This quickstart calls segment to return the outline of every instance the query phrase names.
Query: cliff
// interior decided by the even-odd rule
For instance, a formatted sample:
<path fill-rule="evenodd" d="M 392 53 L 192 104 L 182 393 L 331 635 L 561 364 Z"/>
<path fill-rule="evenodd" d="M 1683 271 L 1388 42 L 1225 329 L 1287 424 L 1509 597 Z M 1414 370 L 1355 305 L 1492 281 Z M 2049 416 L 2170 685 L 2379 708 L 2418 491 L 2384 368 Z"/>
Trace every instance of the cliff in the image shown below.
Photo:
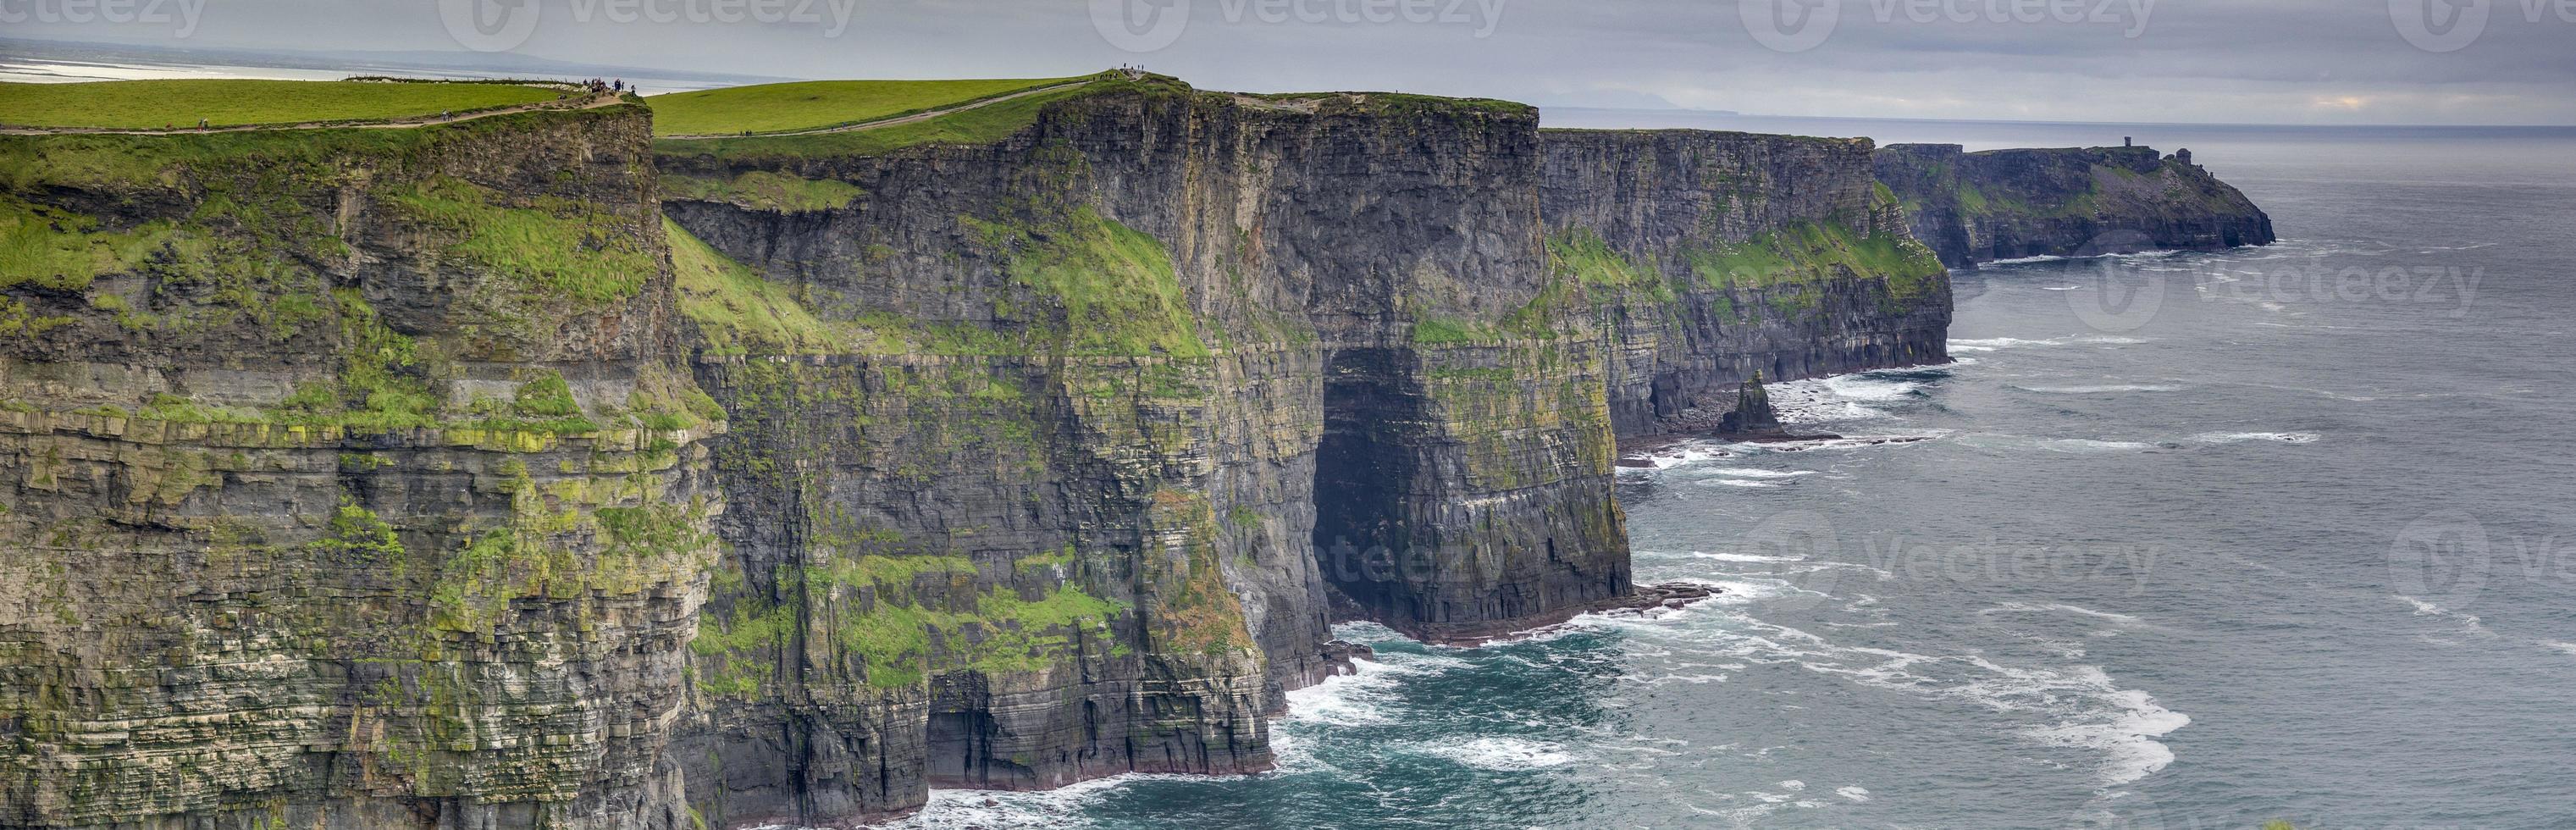
<path fill-rule="evenodd" d="M 1904 203 L 1913 235 L 1930 245 L 1950 267 L 1969 267 L 1985 261 L 2043 255 L 2082 256 L 2150 250 L 2208 250 L 2275 241 L 2270 219 L 2239 191 L 2192 162 L 2188 149 L 2163 157 L 2147 146 L 1997 150 L 1966 154 L 1959 145 L 1907 144 L 1880 148 L 1875 159 L 1876 176 Z"/>
<path fill-rule="evenodd" d="M 1894 199 L 1872 181 L 1870 141 L 1679 130 L 1642 131 L 1546 130 L 1542 208 L 1557 260 L 1592 287 L 1598 320 L 1610 336 L 1608 400 L 1620 435 L 1636 437 L 1715 428 L 1732 406 L 1740 383 L 1759 371 L 1781 381 L 1944 361 L 1951 310 L 1948 274 L 1928 250 L 1909 236 Z"/>
<path fill-rule="evenodd" d="M 1614 441 L 1715 422 L 1754 371 L 1789 377 L 1940 359 L 1946 280 L 1870 180 L 1868 142 L 1688 133 L 1554 133 L 1523 105 L 1374 93 L 1252 96 L 1197 91 L 1167 79 L 1102 76 L 1084 85 L 882 130 L 652 142 L 641 106 L 509 115 L 416 129 L 0 137 L 0 268 L 0 550 L 0 826 L 643 827 L 843 825 L 917 808 L 931 786 L 1040 788 L 1129 771 L 1244 773 L 1273 763 L 1265 718 L 1344 659 L 1326 623 L 1370 618 L 1423 638 L 1470 642 L 1628 600 L 1636 591 L 1610 475 Z"/>
<path fill-rule="evenodd" d="M 499 116 L 446 127 L 168 136 L 0 136 L 6 269 L 0 275 L 0 729 L 0 826 L 683 827 L 682 773 L 663 736 L 685 697 L 686 656 L 714 553 L 705 443 L 722 419 L 676 361 L 644 107 L 632 103 L 583 112 Z"/>
<path fill-rule="evenodd" d="M 700 638 L 732 644 L 773 614 L 787 635 L 702 653 L 701 676 L 741 677 L 739 700 L 693 724 L 689 738 L 724 758 L 725 777 L 692 792 L 711 821 L 818 820 L 918 804 L 922 786 L 1040 787 L 1129 770 L 1242 773 L 1270 766 L 1263 712 L 1323 672 L 1330 604 L 1424 637 L 1449 638 L 1528 627 L 1630 592 L 1623 520 L 1610 496 L 1610 440 L 1595 333 L 1542 256 L 1535 112 L 1517 105 L 1384 95 L 1251 98 L 1120 79 L 1027 112 L 1025 127 L 992 144 L 884 148 L 796 138 L 665 142 L 661 170 L 696 194 L 667 204 L 672 220 L 747 284 L 795 299 L 800 342 L 740 342 L 701 362 L 701 378 L 737 418 L 718 455 L 739 528 L 715 608 L 742 609 Z M 868 633 L 931 622 L 932 637 L 890 649 Z M 1069 619 L 1018 600 L 1075 597 L 1093 613 Z M 789 209 L 755 194 L 820 189 L 834 198 Z M 709 342 L 733 336 L 730 321 L 702 315 Z M 792 482 L 756 472 L 803 470 Z"/>

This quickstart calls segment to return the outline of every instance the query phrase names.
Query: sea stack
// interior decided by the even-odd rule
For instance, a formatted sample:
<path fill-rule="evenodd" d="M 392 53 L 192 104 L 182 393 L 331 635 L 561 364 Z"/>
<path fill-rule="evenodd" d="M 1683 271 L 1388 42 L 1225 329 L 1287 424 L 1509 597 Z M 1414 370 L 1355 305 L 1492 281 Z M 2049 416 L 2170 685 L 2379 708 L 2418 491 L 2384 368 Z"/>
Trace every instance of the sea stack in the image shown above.
<path fill-rule="evenodd" d="M 1741 384 L 1736 407 L 1721 420 L 1720 432 L 1728 435 L 1758 437 L 1785 437 L 1787 433 L 1770 403 L 1760 374 L 1757 370 L 1752 376 Z"/>

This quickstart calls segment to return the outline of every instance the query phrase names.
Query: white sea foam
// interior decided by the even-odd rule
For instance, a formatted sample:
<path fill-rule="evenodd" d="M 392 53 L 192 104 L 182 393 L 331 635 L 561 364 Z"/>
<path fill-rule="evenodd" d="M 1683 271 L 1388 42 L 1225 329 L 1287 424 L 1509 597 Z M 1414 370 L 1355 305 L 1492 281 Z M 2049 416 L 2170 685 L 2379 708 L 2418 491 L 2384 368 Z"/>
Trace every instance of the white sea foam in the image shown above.
<path fill-rule="evenodd" d="M 2557 641 L 2549 641 L 2543 640 L 2541 644 L 2563 654 L 2576 655 L 2576 643 Z"/>
<path fill-rule="evenodd" d="M 1822 381 L 1824 386 L 1834 394 L 1847 399 L 1863 401 L 1893 401 L 1917 396 L 1921 388 L 1920 384 L 1905 381 L 1886 379 L 1863 374 L 1837 376 L 1826 378 Z"/>
<path fill-rule="evenodd" d="M 2009 387 L 2030 392 L 2052 394 L 2096 394 L 2120 392 L 2167 392 L 2178 391 L 2183 387 L 2171 385 L 2139 384 L 2111 384 L 2107 385 L 2047 386 L 2022 386 L 2014 385 Z"/>
<path fill-rule="evenodd" d="M 1153 780 L 1206 780 L 1195 776 L 1133 773 L 1076 783 L 1051 790 L 1032 792 L 932 789 L 921 810 L 901 820 L 878 827 L 888 830 L 935 830 L 964 827 L 987 828 L 994 830 L 1052 830 L 1095 826 L 1081 814 L 1083 805 L 1131 783 Z"/>
<path fill-rule="evenodd" d="M 1778 484 L 1770 482 L 1736 479 L 1713 479 L 1700 483 L 1712 485 L 1745 488 L 1771 488 L 1778 487 Z"/>
<path fill-rule="evenodd" d="M 2160 707 L 2149 692 L 2121 688 L 2098 666 L 2082 665 L 2054 668 L 2007 666 L 1975 654 L 1945 657 L 1882 648 L 1841 645 L 1800 629 L 1764 622 L 1745 612 L 1755 609 L 1736 605 L 1710 611 L 1729 624 L 1719 630 L 1696 625 L 1680 631 L 1702 638 L 1696 645 L 1716 656 L 1758 664 L 1786 663 L 1862 685 L 1928 697 L 1967 700 L 2020 721 L 2039 720 L 2015 731 L 2046 745 L 2079 747 L 2104 753 L 2099 774 L 2107 786 L 2128 783 L 2162 768 L 2173 760 L 2172 751 L 2155 739 L 2189 723 L 2189 716 Z M 2125 615 L 2068 605 L 2063 611 L 2118 621 Z"/>
<path fill-rule="evenodd" d="M 1331 677 L 1313 685 L 1286 693 L 1288 712 L 1282 720 L 1342 726 L 1362 726 L 1392 724 L 1396 719 L 1386 709 L 1399 672 L 1382 662 L 1356 657 L 1352 662 L 1357 669 L 1356 673 Z"/>
<path fill-rule="evenodd" d="M 2203 443 L 2214 444 L 2230 444 L 2254 441 L 2272 441 L 2284 443 L 2299 444 L 2311 443 L 2321 440 L 2321 436 L 2315 433 L 2293 432 L 2235 432 L 2231 433 L 2212 432 L 2193 435 L 2192 440 Z"/>
<path fill-rule="evenodd" d="M 1891 413 L 1864 405 L 1859 400 L 1882 402 L 1902 397 L 1903 391 L 1894 392 L 1882 385 L 1844 383 L 1839 387 L 1834 383 L 1841 378 L 1819 380 L 1804 380 L 1770 384 L 1766 387 L 1778 416 L 1785 423 L 1797 424 L 1891 418 Z"/>
<path fill-rule="evenodd" d="M 1642 460 L 1652 466 L 1646 467 L 1623 467 L 1618 470 L 1623 474 L 1646 474 L 1702 461 L 1738 457 L 1736 453 L 1707 444 L 1699 443 L 1688 443 L 1665 448 L 1641 455 L 1630 456 L 1631 459 Z"/>
<path fill-rule="evenodd" d="M 2063 261 L 2069 261 L 2069 257 L 2058 255 L 2036 255 L 2032 256 L 1990 260 L 1981 264 L 1987 267 L 2045 263 Z"/>
<path fill-rule="evenodd" d="M 2059 292 L 2083 290 L 2089 286 L 2078 285 L 2070 286 L 2044 286 L 2040 289 L 2046 291 Z"/>
<path fill-rule="evenodd" d="M 1870 572 L 1882 581 L 1895 579 L 1894 573 L 1866 564 L 1832 561 L 1812 561 L 1804 556 L 1774 556 L 1755 554 L 1717 552 L 1692 552 L 1688 556 L 1698 559 L 1751 565 L 1772 566 L 1762 570 L 1732 575 L 1742 577 L 1806 574 L 1835 569 L 1860 570 Z M 1753 598 L 1764 598 L 1780 595 L 1781 591 L 1763 592 L 1748 591 L 1746 596 Z M 1875 603 L 1875 599 L 1866 599 L 1846 606 L 1850 610 Z"/>
<path fill-rule="evenodd" d="M 1416 751 L 1452 760 L 1466 765 L 1490 770 L 1509 771 L 1539 769 L 1566 765 L 1575 761 L 1574 757 L 1557 744 L 1518 737 L 1486 737 L 1460 742 L 1445 741 L 1418 745 Z"/>
<path fill-rule="evenodd" d="M 2113 690 L 2099 697 L 2120 707 L 2119 715 L 2107 723 L 2066 723 L 2032 731 L 2033 736 L 2053 744 L 2098 749 L 2110 755 L 2100 771 L 2105 785 L 2115 786 L 2130 783 L 2165 768 L 2175 760 L 2174 752 L 2157 738 L 2190 724 L 2189 716 L 2163 708 L 2146 692 L 2134 690 Z"/>
<path fill-rule="evenodd" d="M 1720 561 L 1747 563 L 1795 563 L 1808 561 L 1806 556 L 1771 556 L 1750 554 L 1694 552 L 1690 555 L 1695 557 Z"/>
<path fill-rule="evenodd" d="M 1754 478 L 1791 478 L 1818 474 L 1814 471 L 1798 470 L 1773 470 L 1754 468 L 1720 468 L 1707 471 L 1712 475 L 1731 477 Z"/>
<path fill-rule="evenodd" d="M 1949 341 L 1950 351 L 1985 352 L 2012 349 L 2062 346 L 2075 344 L 2098 345 L 2134 345 L 2148 343 L 2149 339 L 2119 335 L 2092 335 L 2073 334 L 2055 338 L 2035 339 L 2010 337 L 1954 339 Z"/>
<path fill-rule="evenodd" d="M 2007 337 L 1977 339 L 1953 339 L 1948 342 L 1952 350 L 1967 349 L 1981 351 L 1990 351 L 2007 348 L 2063 345 L 2063 340 L 2035 340 Z"/>
<path fill-rule="evenodd" d="M 1846 799 L 1856 802 L 1866 802 L 1870 800 L 1869 791 L 1863 787 L 1855 786 L 1846 786 L 1835 789 L 1836 794 Z"/>
<path fill-rule="evenodd" d="M 2068 452 L 2081 452 L 2115 450 L 2140 450 L 2157 448 L 2156 444 L 2146 442 L 2087 439 L 2051 439 L 2043 442 L 2042 446 L 2053 451 Z"/>
<path fill-rule="evenodd" d="M 2471 635 L 2478 637 L 2492 637 L 2497 636 L 2484 626 L 2480 617 L 2476 615 L 2462 613 L 2444 608 L 2435 603 L 2403 595 L 2395 595 L 2395 598 L 2411 605 L 2415 615 L 2451 618 L 2458 621 L 2464 630 Z"/>
<path fill-rule="evenodd" d="M 2066 603 L 2051 603 L 2039 604 L 2015 602 L 2005 602 L 1994 607 L 1980 610 L 1978 614 L 1987 616 L 2007 614 L 2036 613 L 2066 613 L 2103 619 L 2130 625 L 2141 624 L 2139 618 L 2130 615 L 2097 610 Z"/>

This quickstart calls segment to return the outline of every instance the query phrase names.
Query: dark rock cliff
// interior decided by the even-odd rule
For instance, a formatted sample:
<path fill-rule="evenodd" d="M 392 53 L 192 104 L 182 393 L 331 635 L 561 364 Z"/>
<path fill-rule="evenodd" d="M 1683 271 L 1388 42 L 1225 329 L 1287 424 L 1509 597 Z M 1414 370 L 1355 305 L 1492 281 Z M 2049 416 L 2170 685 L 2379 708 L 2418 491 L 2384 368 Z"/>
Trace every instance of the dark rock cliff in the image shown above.
<path fill-rule="evenodd" d="M 710 182 L 837 183 L 843 202 L 794 210 L 715 199 L 674 199 L 668 213 L 727 267 L 792 296 L 813 321 L 806 341 L 709 349 L 700 377 L 737 416 L 718 465 L 801 471 L 795 479 L 727 474 L 741 587 L 719 592 L 715 607 L 754 608 L 700 637 L 729 643 L 771 613 L 788 636 L 707 654 L 700 676 L 743 677 L 688 737 L 727 761 L 692 797 L 711 821 L 822 820 L 917 805 L 922 784 L 1039 788 L 1127 770 L 1237 773 L 1270 765 L 1263 712 L 1324 672 L 1329 604 L 1427 637 L 1451 637 L 1540 624 L 1630 590 L 1623 522 L 1610 496 L 1610 427 L 1600 397 L 1598 342 L 1545 264 L 1538 221 L 1536 115 L 1525 107 L 1383 96 L 1238 97 L 1149 82 L 1057 103 L 1005 142 L 849 155 L 735 143 L 724 156 L 675 142 L 661 163 L 666 175 Z M 848 635 L 931 620 L 934 636 L 894 654 Z M 1086 616 L 1022 606 L 1044 597 L 1080 597 Z M 851 561 L 875 563 L 854 574 L 822 573 Z"/>
<path fill-rule="evenodd" d="M 714 548 L 705 440 L 722 422 L 677 362 L 642 105 L 575 113 L 498 117 L 451 127 L 192 136 L 0 136 L 0 214 L 12 247 L 0 288 L 0 827 L 687 827 L 680 764 L 665 751 Z"/>
<path fill-rule="evenodd" d="M 1897 207 L 1871 179 L 1871 143 L 1866 139 L 1838 139 L 1677 130 L 1643 131 L 1546 130 L 1542 209 L 1559 261 L 1593 287 L 1597 314 L 1610 335 L 1608 403 L 1622 437 L 1714 428 L 1734 403 L 1738 385 L 1757 371 L 1779 381 L 1945 361 L 1951 309 L 1948 275 L 1928 250 L 1908 236 Z"/>
<path fill-rule="evenodd" d="M 1965 153 L 1960 145 L 1904 144 L 1879 149 L 1875 160 L 1876 176 L 1903 201 L 1914 235 L 1934 248 L 1946 265 L 1966 268 L 1985 261 L 2044 255 L 2081 256 L 2163 249 L 2204 250 L 2274 242 L 2270 219 L 2239 191 L 2192 163 L 2187 149 L 2165 157 L 2145 146 L 1999 150 Z"/>
<path fill-rule="evenodd" d="M 432 128 L 200 136 L 0 136 L 0 220 L 12 246 L 0 284 L 0 785 L 0 827 L 742 827 L 774 822 L 839 826 L 917 808 L 932 785 L 1038 789 L 1127 771 L 1245 772 L 1272 764 L 1265 717 L 1342 660 L 1326 623 L 1369 618 L 1422 637 L 1465 642 L 1564 619 L 1634 592 L 1610 468 L 1615 439 L 1713 424 L 1753 372 L 1788 378 L 1939 359 L 1947 282 L 1870 181 L 1867 142 L 1715 134 L 1542 132 L 1526 106 L 1381 94 L 1236 96 L 1123 78 L 1047 98 L 988 139 L 906 142 L 866 134 L 650 144 L 641 107 L 489 118 Z"/>

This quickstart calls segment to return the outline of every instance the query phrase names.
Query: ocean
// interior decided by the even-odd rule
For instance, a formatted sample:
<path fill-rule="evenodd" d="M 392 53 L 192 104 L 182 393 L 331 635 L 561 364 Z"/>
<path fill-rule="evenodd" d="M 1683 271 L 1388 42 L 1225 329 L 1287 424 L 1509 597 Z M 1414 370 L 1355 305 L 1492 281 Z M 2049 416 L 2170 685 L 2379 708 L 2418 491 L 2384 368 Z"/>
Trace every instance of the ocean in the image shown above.
<path fill-rule="evenodd" d="M 1544 827 L 2251 828 L 2277 818 L 2305 827 L 2576 827 L 2576 500 L 2576 283 L 2576 129 L 2312 128 L 1855 121 L 1551 110 L 1553 126 L 1685 126 L 2013 147 L 2138 143 L 2183 148 L 2269 211 L 2283 240 L 2271 247 L 2000 264 L 1958 275 L 1952 364 L 1776 384 L 1773 399 L 1805 430 L 1923 441 L 1786 446 L 1688 444 L 1621 478 L 1641 581 L 1698 580 L 1724 587 L 1722 598 L 1654 618 L 1588 618 L 1541 638 L 1473 650 L 1422 646 L 1368 624 L 1339 629 L 1380 652 L 1360 673 L 1302 691 L 1275 730 L 1281 769 L 1236 779 L 1132 776 L 1046 793 L 939 792 L 911 827 Z"/>

